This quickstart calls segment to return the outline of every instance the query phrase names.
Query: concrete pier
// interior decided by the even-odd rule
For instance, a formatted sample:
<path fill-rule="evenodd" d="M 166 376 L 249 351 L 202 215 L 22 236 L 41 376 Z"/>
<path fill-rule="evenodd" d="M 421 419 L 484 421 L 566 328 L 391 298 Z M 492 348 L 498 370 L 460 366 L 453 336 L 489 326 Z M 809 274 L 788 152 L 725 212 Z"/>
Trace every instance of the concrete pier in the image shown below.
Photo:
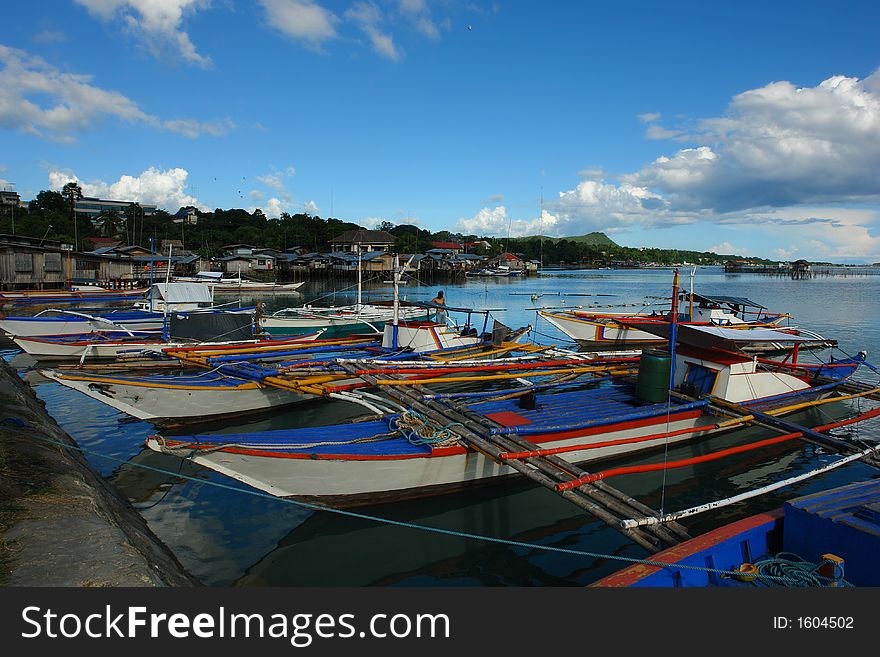
<path fill-rule="evenodd" d="M 151 531 L 144 520 L 86 461 L 78 451 L 64 446 L 75 446 L 74 440 L 56 423 L 30 388 L 4 360 L 0 359 L 0 586 L 134 587 L 153 586 L 192 586 L 198 584 Z"/>

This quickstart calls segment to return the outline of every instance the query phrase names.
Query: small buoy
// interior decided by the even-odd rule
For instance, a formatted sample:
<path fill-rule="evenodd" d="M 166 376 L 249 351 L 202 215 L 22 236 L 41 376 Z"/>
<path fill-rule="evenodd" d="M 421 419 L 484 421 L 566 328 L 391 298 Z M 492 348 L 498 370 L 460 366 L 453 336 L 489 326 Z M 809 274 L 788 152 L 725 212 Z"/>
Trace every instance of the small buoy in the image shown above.
<path fill-rule="evenodd" d="M 740 581 L 747 582 L 753 581 L 757 577 L 758 569 L 756 565 L 749 563 L 742 563 L 737 569 L 738 575 L 734 576 Z"/>

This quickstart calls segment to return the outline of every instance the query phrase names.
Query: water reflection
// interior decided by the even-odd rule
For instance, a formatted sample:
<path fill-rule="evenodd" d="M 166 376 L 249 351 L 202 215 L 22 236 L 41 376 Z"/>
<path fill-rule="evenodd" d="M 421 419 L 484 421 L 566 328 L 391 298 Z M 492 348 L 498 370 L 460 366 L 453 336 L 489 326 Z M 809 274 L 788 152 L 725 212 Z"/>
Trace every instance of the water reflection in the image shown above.
<path fill-rule="evenodd" d="M 258 585 L 584 585 L 624 565 L 608 558 L 574 555 L 438 534 L 310 509 L 259 494 L 238 482 L 191 463 L 143 449 L 144 441 L 156 428 L 38 376 L 27 356 L 6 352 L 62 426 L 85 448 L 88 460 L 126 496 L 191 572 L 208 584 L 251 586 Z M 645 553 L 613 530 L 548 491 L 518 482 L 410 502 L 357 509 L 365 514 L 444 529 L 580 551 L 637 558 Z M 534 279 L 467 281 L 460 285 L 408 285 L 403 292 L 410 298 L 429 299 L 442 288 L 453 305 L 505 308 L 494 315 L 509 326 L 535 324 L 537 342 L 564 344 L 566 340 L 553 327 L 537 320 L 530 294 L 546 294 L 537 305 L 601 305 L 654 303 L 651 297 L 668 295 L 672 277 L 669 271 L 556 271 Z M 839 340 L 841 348 L 850 353 L 866 348 L 871 362 L 880 354 L 880 330 L 873 321 L 880 297 L 880 277 L 793 281 L 780 278 L 726 275 L 719 270 L 698 270 L 695 283 L 698 293 L 746 296 L 775 310 L 792 312 L 797 324 Z M 655 508 L 672 511 L 728 496 L 821 466 L 834 458 L 820 448 L 794 441 L 712 462 L 661 472 L 616 477 L 609 483 Z M 684 524 L 694 535 L 743 516 L 778 507 L 785 499 L 876 476 L 878 471 L 858 462 L 773 493 L 685 520 Z M 362 408 L 341 402 L 314 401 L 240 423 L 216 423 L 199 426 L 198 432 L 226 433 L 333 424 L 360 415 Z M 651 463 L 684 459 L 768 435 L 754 428 L 639 456 L 638 462 Z M 320 299 L 330 288 L 312 281 L 296 296 L 242 299 L 246 305 L 260 299 L 272 309 L 314 301 L 354 303 L 354 289 Z M 847 413 L 842 404 L 820 407 L 792 418 L 809 425 L 826 423 Z M 837 430 L 853 439 L 877 439 L 867 424 Z M 389 298 L 390 285 L 368 284 L 365 299 Z M 613 295 L 608 297 L 575 297 L 583 293 Z M 624 458 L 601 467 L 635 462 Z M 227 487 L 247 489 L 251 495 Z"/>

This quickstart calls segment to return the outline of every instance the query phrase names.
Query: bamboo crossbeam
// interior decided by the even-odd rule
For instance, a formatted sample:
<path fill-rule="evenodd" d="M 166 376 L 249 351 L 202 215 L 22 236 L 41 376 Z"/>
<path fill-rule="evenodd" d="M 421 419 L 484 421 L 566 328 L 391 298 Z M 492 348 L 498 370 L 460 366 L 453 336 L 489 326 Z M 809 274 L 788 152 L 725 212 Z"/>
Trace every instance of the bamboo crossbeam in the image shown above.
<path fill-rule="evenodd" d="M 793 440 L 804 436 L 804 431 L 795 431 L 783 435 L 730 448 L 695 457 L 674 461 L 621 467 L 587 475 L 572 481 L 557 485 L 557 490 L 565 490 L 602 479 L 625 474 L 641 473 L 667 469 L 673 469 L 716 460 L 729 456 Z M 815 427 L 810 430 L 817 433 L 860 422 L 880 416 L 880 408 L 876 408 L 856 416 L 843 420 Z"/>
<path fill-rule="evenodd" d="M 570 374 L 603 371 L 595 366 L 589 367 L 584 367 L 565 369 L 560 369 L 519 373 L 490 375 L 470 377 L 438 377 L 430 379 L 425 379 L 420 382 L 426 384 L 435 383 L 470 382 L 488 381 L 545 376 L 553 376 L 561 374 Z M 393 386 L 401 386 L 412 385 L 412 381 L 392 379 L 376 379 L 376 385 Z"/>

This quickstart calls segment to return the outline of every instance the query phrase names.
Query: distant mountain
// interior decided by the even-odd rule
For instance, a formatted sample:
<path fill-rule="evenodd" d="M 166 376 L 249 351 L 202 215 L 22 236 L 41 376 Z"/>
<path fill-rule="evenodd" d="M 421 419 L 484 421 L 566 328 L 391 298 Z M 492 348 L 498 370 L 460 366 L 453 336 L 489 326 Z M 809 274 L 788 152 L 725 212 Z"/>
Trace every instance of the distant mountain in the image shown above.
<path fill-rule="evenodd" d="M 602 232 L 592 232 L 587 234 L 578 236 L 568 236 L 560 238 L 545 238 L 555 243 L 561 240 L 565 240 L 575 242 L 591 245 L 602 246 L 619 246 Z"/>

